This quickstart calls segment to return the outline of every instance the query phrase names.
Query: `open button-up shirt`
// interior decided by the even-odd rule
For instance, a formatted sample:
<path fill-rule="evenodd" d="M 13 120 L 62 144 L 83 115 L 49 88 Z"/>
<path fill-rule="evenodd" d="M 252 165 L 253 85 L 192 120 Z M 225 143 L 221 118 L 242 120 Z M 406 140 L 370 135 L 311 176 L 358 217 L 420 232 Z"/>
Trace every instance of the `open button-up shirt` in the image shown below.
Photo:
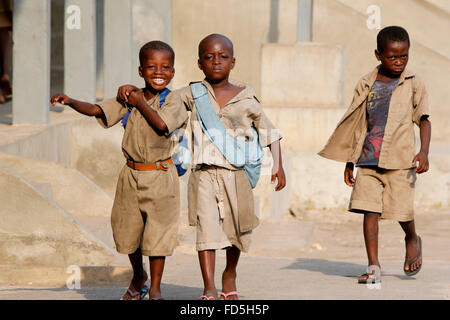
<path fill-rule="evenodd" d="M 415 145 L 414 123 L 419 126 L 422 116 L 430 116 L 430 110 L 427 91 L 423 81 L 410 71 L 404 70 L 399 79 L 397 87 L 393 90 L 390 102 L 388 115 L 378 166 L 385 169 L 405 169 L 413 167 L 412 162 L 416 152 Z M 352 103 L 342 118 L 325 146 L 319 153 L 323 157 L 339 161 L 357 163 L 362 151 L 363 144 L 367 133 L 366 106 L 368 94 L 378 75 L 379 66 L 362 78 L 358 83 L 355 89 Z"/>

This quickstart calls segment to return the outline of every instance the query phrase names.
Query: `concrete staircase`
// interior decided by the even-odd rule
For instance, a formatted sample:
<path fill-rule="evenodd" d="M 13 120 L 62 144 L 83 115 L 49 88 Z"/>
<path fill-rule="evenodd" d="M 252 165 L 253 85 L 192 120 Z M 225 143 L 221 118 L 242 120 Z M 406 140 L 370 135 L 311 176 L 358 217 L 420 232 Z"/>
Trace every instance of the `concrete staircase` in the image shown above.
<path fill-rule="evenodd" d="M 73 265 L 107 265 L 117 263 L 122 258 L 115 252 L 111 234 L 110 215 L 113 199 L 91 181 L 74 169 L 57 163 L 4 154 L 0 154 L 0 183 L 1 187 L 0 200 L 2 204 L 0 211 L 1 226 L 0 231 L 0 260 L 2 265 L 66 266 Z"/>

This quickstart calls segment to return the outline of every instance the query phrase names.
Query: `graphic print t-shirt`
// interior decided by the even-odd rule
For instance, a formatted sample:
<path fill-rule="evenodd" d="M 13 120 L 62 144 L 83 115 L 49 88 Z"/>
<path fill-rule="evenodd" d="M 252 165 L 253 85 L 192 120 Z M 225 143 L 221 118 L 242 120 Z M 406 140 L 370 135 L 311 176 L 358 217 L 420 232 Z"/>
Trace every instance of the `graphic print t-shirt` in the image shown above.
<path fill-rule="evenodd" d="M 367 110 L 366 114 L 367 124 L 367 134 L 364 143 L 362 153 L 356 166 L 377 166 L 378 164 L 382 145 L 388 114 L 390 101 L 392 93 L 398 83 L 398 79 L 390 81 L 375 81 L 367 97 Z"/>

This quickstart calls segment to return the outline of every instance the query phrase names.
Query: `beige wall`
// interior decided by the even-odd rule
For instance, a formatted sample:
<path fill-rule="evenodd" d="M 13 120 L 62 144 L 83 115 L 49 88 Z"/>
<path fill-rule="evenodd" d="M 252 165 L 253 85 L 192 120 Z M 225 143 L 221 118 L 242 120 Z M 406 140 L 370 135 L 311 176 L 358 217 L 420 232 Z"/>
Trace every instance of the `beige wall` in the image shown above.
<path fill-rule="evenodd" d="M 450 58 L 450 41 L 443 41 L 444 37 L 448 38 L 450 27 L 449 15 L 442 10 L 440 15 L 426 5 L 426 1 L 406 0 L 399 1 L 385 0 L 335 0 L 350 8 L 354 9 L 365 16 L 369 16 L 366 11 L 369 5 L 377 5 L 380 9 L 381 27 L 392 25 L 398 25 L 404 27 L 408 32 L 412 40 L 421 44 L 449 58 Z M 447 29 L 447 36 L 444 34 Z M 448 4 L 450 1 L 446 0 Z"/>
<path fill-rule="evenodd" d="M 200 80 L 204 77 L 197 66 L 198 44 L 206 35 L 213 33 L 220 33 L 226 35 L 233 41 L 236 60 L 236 65 L 231 77 L 249 83 L 258 91 L 259 87 L 259 74 L 260 46 L 266 41 L 269 23 L 269 14 L 270 0 L 232 0 L 228 1 L 212 0 L 207 1 L 201 0 L 173 0 L 172 26 L 172 36 L 174 49 L 176 53 L 176 61 L 175 65 L 176 75 L 173 81 L 173 87 L 179 87 L 187 85 L 191 81 Z"/>
<path fill-rule="evenodd" d="M 187 85 L 191 81 L 203 79 L 203 75 L 197 66 L 198 44 L 206 35 L 213 33 L 220 33 L 229 37 L 234 42 L 236 65 L 231 77 L 240 81 L 246 82 L 253 86 L 258 94 L 260 93 L 260 75 L 261 45 L 267 42 L 270 24 L 270 0 L 230 0 L 226 1 L 214 0 L 173 0 L 172 9 L 172 43 L 176 53 L 176 74 L 172 85 L 176 88 Z M 280 0 L 278 14 L 278 41 L 282 43 L 295 43 L 296 36 L 297 0 Z"/>
<path fill-rule="evenodd" d="M 261 64 L 261 99 L 263 106 L 278 107 L 315 107 L 326 108 L 331 107 L 338 108 L 343 106 L 343 92 L 345 64 L 342 45 L 317 43 L 310 43 L 282 44 L 263 44 Z"/>

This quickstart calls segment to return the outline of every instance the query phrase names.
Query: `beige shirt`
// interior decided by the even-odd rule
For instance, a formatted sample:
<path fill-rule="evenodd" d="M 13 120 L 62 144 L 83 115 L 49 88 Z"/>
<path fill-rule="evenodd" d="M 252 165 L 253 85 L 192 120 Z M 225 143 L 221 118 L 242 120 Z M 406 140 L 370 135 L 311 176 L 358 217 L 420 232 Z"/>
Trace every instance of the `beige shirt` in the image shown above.
<path fill-rule="evenodd" d="M 427 91 L 423 81 L 410 71 L 406 70 L 401 74 L 397 86 L 392 93 L 378 167 L 386 169 L 407 169 L 412 167 L 412 161 L 416 153 L 415 146 L 414 123 L 419 126 L 421 117 L 425 115 L 430 115 L 430 109 Z M 319 151 L 319 155 L 333 160 L 356 163 L 361 155 L 363 145 L 367 132 L 366 107 L 368 94 L 378 74 L 379 66 L 362 78 L 357 84 L 351 105 L 338 124 L 323 150 Z"/>
<path fill-rule="evenodd" d="M 160 108 L 159 103 L 159 94 L 147 101 L 148 106 L 155 110 L 165 123 L 169 131 L 164 135 L 160 135 L 149 125 L 147 121 L 137 108 L 133 108 L 128 118 L 122 142 L 122 148 L 125 158 L 140 163 L 153 163 L 170 158 L 176 141 L 172 136 L 173 131 L 186 125 L 188 117 L 186 110 L 179 100 L 179 95 L 171 93 L 166 97 L 165 103 Z M 103 110 L 104 118 L 98 118 L 99 123 L 104 127 L 108 128 L 119 122 L 125 115 L 128 110 L 126 106 L 118 102 L 115 98 L 111 98 L 96 104 Z"/>
<path fill-rule="evenodd" d="M 235 138 L 247 140 L 253 139 L 251 131 L 252 126 L 257 130 L 259 138 L 259 142 L 262 147 L 266 147 L 282 138 L 281 135 L 266 115 L 256 97 L 255 91 L 249 86 L 234 82 L 232 83 L 245 88 L 234 97 L 221 109 L 218 103 L 212 87 L 208 82 L 202 81 L 208 90 L 208 95 L 214 109 L 223 125 L 227 129 L 227 133 Z M 193 167 L 203 164 L 209 165 L 213 165 L 233 170 L 237 169 L 228 162 L 220 151 L 209 139 L 203 132 L 198 121 L 195 104 L 190 87 L 188 86 L 175 91 L 179 95 L 187 110 L 192 111 L 190 122 L 192 133 L 193 157 L 192 162 Z"/>

